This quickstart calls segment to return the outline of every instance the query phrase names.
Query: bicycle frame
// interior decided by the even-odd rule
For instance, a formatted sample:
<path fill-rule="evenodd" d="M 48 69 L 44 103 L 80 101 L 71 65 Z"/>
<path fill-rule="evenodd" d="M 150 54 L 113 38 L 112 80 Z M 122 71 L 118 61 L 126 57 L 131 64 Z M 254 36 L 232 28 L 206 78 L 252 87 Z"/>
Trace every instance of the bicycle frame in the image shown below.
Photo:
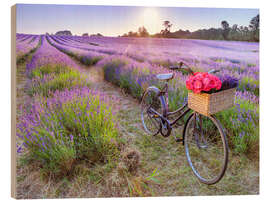
<path fill-rule="evenodd" d="M 166 82 L 163 88 L 160 90 L 157 88 L 159 91 L 159 95 L 160 100 L 165 107 L 165 109 L 162 116 L 158 112 L 154 111 L 153 112 L 158 115 L 164 120 L 170 124 L 170 126 L 174 126 L 177 122 L 178 121 L 188 113 L 188 112 L 192 110 L 188 108 L 186 111 L 184 111 L 181 115 L 171 122 L 169 121 L 168 116 L 177 114 L 177 113 L 181 112 L 184 108 L 188 107 L 188 103 L 186 102 L 183 106 L 176 110 L 172 112 L 169 112 L 168 105 L 168 80 L 166 80 Z M 193 74 L 193 72 L 190 67 L 186 64 L 182 62 L 180 62 L 180 68 L 178 67 L 175 69 L 183 70 L 187 71 L 189 74 Z M 211 70 L 210 69 L 209 73 L 215 73 L 220 71 L 218 70 L 213 70 L 215 69 Z M 187 69 L 183 68 L 181 68 L 182 66 L 183 65 L 187 66 Z M 166 97 L 165 98 L 165 102 L 164 99 L 161 99 L 162 96 Z"/>
<path fill-rule="evenodd" d="M 187 103 L 185 104 L 181 107 L 180 108 L 173 112 L 168 112 L 166 115 L 162 115 L 158 112 L 151 108 L 149 110 L 153 113 L 157 115 L 163 120 L 167 122 L 172 126 L 174 126 L 177 122 L 178 121 L 182 118 L 189 112 L 192 110 L 188 108 L 187 110 L 186 110 L 175 119 L 176 120 L 171 121 L 168 119 L 168 115 L 174 115 L 180 112 L 189 105 Z"/>
<path fill-rule="evenodd" d="M 189 112 L 192 111 L 188 107 L 188 103 L 185 103 L 183 106 L 176 110 L 172 112 L 169 112 L 168 109 L 168 82 L 166 82 L 164 86 L 161 90 L 158 95 L 160 99 L 160 100 L 165 107 L 163 114 L 164 115 L 162 115 L 158 112 L 151 108 L 150 111 L 155 114 L 159 116 L 162 120 L 166 122 L 172 127 L 181 119 Z M 187 109 L 176 118 L 175 120 L 171 121 L 168 118 L 168 116 L 173 115 L 175 115 L 182 111 L 182 110 L 186 108 L 188 108 L 189 109 Z M 165 96 L 165 100 L 160 98 L 163 97 Z"/>
<path fill-rule="evenodd" d="M 171 134 L 171 130 L 174 125 L 188 113 L 192 110 L 188 108 L 188 103 L 186 103 L 181 107 L 174 111 L 170 112 L 169 113 L 168 102 L 168 81 L 170 80 L 166 80 L 164 87 L 160 90 L 160 89 L 154 86 L 148 87 L 151 89 L 156 92 L 158 97 L 159 97 L 160 101 L 165 108 L 163 110 L 162 115 L 158 112 L 153 109 L 154 108 L 149 108 L 147 112 L 152 113 L 158 117 L 161 118 L 163 127 L 165 125 L 168 131 L 166 134 L 161 134 L 166 137 L 170 135 Z M 189 74 L 193 74 L 193 72 L 190 67 L 182 62 L 181 61 L 180 65 L 181 66 L 174 69 L 184 70 L 188 72 Z M 169 116 L 171 115 L 175 115 L 179 113 L 185 109 L 186 107 L 187 109 L 183 112 L 174 120 L 170 121 Z M 186 70 L 185 68 L 180 68 L 183 66 L 181 65 L 185 65 L 187 66 Z M 184 137 L 182 140 L 183 141 Z"/>

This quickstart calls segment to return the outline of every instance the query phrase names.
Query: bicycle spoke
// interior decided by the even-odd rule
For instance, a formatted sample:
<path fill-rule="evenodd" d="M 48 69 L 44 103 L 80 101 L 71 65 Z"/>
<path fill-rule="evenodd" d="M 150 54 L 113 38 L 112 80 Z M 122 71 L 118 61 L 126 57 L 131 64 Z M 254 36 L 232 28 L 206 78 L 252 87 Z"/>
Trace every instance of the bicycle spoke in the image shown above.
<path fill-rule="evenodd" d="M 191 166 L 193 171 L 198 178 L 203 181 L 207 183 L 213 183 L 219 180 L 223 173 L 225 167 L 227 163 L 227 159 L 225 157 L 227 148 L 224 148 L 224 141 L 222 136 L 224 136 L 218 127 L 216 123 L 214 123 L 213 119 L 201 115 L 194 120 L 194 116 L 189 120 L 185 134 L 185 149 L 188 160 Z"/>
<path fill-rule="evenodd" d="M 150 122 L 154 124 L 157 129 L 158 127 L 158 125 L 155 125 L 158 123 L 155 118 L 151 118 L 151 117 L 148 113 L 147 115 L 149 118 Z"/>
<path fill-rule="evenodd" d="M 149 90 L 144 95 L 141 104 L 141 117 L 143 126 L 146 132 L 150 134 L 154 135 L 158 133 L 160 129 L 160 124 L 159 117 L 158 117 L 152 112 L 157 112 L 161 114 L 162 112 L 163 107 L 158 96 L 157 95 L 155 91 Z"/>

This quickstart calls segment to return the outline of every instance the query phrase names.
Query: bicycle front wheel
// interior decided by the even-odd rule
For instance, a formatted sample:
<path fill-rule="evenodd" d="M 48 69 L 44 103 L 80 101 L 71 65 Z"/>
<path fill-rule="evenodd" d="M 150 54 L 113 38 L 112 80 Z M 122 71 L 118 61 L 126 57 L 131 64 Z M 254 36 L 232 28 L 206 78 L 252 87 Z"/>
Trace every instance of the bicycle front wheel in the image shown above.
<path fill-rule="evenodd" d="M 217 119 L 213 116 L 208 117 L 197 113 L 193 113 L 187 121 L 184 131 L 184 135 L 185 153 L 189 164 L 193 172 L 197 177 L 200 181 L 206 184 L 214 184 L 218 182 L 223 176 L 226 170 L 228 161 L 228 146 L 225 134 L 221 125 Z"/>

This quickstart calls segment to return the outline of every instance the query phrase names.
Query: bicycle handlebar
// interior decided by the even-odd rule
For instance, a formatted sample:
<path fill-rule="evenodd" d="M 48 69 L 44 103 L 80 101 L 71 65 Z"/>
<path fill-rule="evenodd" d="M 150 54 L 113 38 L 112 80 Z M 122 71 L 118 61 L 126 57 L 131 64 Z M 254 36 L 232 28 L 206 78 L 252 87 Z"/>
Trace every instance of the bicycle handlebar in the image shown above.
<path fill-rule="evenodd" d="M 181 61 L 178 66 L 170 66 L 169 68 L 172 70 L 177 70 L 177 69 L 181 71 L 182 70 L 186 71 L 189 73 L 187 74 L 192 74 L 194 73 L 190 67 L 188 65 Z M 213 69 L 209 71 L 208 72 L 208 73 L 212 73 L 214 74 L 218 72 L 220 72 L 220 70 L 217 70 Z M 183 65 L 187 67 L 186 68 L 182 68 Z"/>
<path fill-rule="evenodd" d="M 179 70 L 183 70 L 188 72 L 188 74 L 193 74 L 194 73 L 190 67 L 188 65 L 181 61 L 181 63 L 180 61 L 178 66 L 172 66 L 168 67 L 172 70 L 174 70 L 178 69 Z M 184 66 L 183 65 L 187 67 L 185 68 L 181 67 Z"/>
<path fill-rule="evenodd" d="M 173 70 L 178 69 L 180 68 L 177 66 L 170 66 L 169 68 Z"/>
<path fill-rule="evenodd" d="M 214 73 L 212 74 L 216 73 L 221 71 L 219 70 L 217 70 L 213 69 L 207 72 L 210 73 Z"/>

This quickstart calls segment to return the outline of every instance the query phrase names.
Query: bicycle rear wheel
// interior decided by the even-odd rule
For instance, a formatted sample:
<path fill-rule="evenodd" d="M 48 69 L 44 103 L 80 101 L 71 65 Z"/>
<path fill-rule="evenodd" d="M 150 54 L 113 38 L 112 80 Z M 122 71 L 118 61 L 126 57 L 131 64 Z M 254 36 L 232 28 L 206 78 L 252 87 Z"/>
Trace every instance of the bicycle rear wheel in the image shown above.
<path fill-rule="evenodd" d="M 226 137 L 222 127 L 218 120 L 213 116 L 208 117 L 197 113 L 193 113 L 187 121 L 184 131 L 184 135 L 185 153 L 189 164 L 193 172 L 197 177 L 200 181 L 206 184 L 214 184 L 218 182 L 223 176 L 226 170 L 228 161 L 228 147 Z"/>
<path fill-rule="evenodd" d="M 141 118 L 143 127 L 146 132 L 151 135 L 155 135 L 159 133 L 161 128 L 161 121 L 158 115 L 154 114 L 152 110 L 156 111 L 157 112 L 162 115 L 163 113 L 164 108 L 165 108 L 163 103 L 162 102 L 160 97 L 157 92 L 151 89 L 147 89 L 142 98 L 141 105 Z"/>

